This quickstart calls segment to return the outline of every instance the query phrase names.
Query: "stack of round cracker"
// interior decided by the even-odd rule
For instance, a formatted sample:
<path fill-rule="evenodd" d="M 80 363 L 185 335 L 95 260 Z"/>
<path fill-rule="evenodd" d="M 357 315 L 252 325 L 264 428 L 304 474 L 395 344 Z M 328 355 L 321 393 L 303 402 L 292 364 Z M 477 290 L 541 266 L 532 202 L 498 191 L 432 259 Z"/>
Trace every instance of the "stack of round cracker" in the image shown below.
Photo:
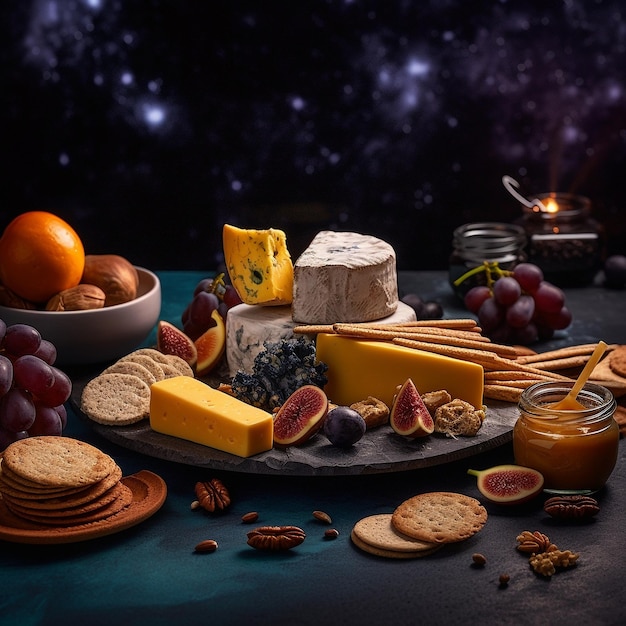
<path fill-rule="evenodd" d="M 422 557 L 431 554 L 448 543 L 459 542 L 472 536 L 482 529 L 487 520 L 487 511 L 478 500 L 462 494 L 447 492 L 429 492 L 412 497 L 400 504 L 393 513 L 373 515 L 359 520 L 352 529 L 351 538 L 355 545 L 368 553 L 389 558 L 405 559 Z"/>
<path fill-rule="evenodd" d="M 121 482 L 122 471 L 115 461 L 105 453 L 87 443 L 67 437 L 39 436 L 16 441 L 5 449 L 0 467 L 0 494 L 7 508 L 13 515 L 29 522 L 46 526 L 67 527 L 102 521 L 121 512 L 132 503 L 132 490 Z"/>
<path fill-rule="evenodd" d="M 95 422 L 106 425 L 121 426 L 133 424 L 149 417 L 150 395 L 150 386 L 157 381 L 176 376 L 194 376 L 194 372 L 187 362 L 175 355 L 166 355 L 152 348 L 141 348 L 121 358 L 88 383 L 81 394 L 81 411 Z"/>

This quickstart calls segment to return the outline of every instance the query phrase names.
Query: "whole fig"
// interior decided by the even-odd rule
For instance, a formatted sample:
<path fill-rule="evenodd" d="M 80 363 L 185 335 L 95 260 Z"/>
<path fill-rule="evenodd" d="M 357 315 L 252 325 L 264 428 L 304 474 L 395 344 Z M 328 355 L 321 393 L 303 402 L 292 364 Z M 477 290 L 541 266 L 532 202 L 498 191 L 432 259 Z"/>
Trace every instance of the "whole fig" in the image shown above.
<path fill-rule="evenodd" d="M 345 406 L 339 406 L 329 411 L 324 423 L 324 433 L 331 443 L 336 447 L 347 448 L 359 441 L 363 436 L 366 430 L 366 423 L 362 416 L 355 410 Z"/>

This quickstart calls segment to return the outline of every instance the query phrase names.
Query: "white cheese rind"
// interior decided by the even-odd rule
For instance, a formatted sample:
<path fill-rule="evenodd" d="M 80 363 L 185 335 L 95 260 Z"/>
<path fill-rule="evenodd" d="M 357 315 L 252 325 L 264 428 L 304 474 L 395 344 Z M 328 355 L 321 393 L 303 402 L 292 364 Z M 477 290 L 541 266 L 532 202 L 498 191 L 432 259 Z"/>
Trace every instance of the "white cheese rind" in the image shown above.
<path fill-rule="evenodd" d="M 398 294 L 395 250 L 389 244 L 373 236 L 344 232 L 320 231 L 294 264 L 294 288 L 292 312 L 294 321 L 301 324 L 355 323 L 378 320 L 394 313 L 398 305 Z"/>
<path fill-rule="evenodd" d="M 226 356 L 229 374 L 232 378 L 240 370 L 251 374 L 255 357 L 263 348 L 265 342 L 275 343 L 283 339 L 290 339 L 294 337 L 293 329 L 297 324 L 292 320 L 291 307 L 287 306 L 269 307 L 254 305 L 241 304 L 229 309 L 226 327 Z M 399 323 L 415 321 L 416 317 L 413 308 L 399 301 L 396 311 L 392 315 L 377 321 L 381 323 Z"/>

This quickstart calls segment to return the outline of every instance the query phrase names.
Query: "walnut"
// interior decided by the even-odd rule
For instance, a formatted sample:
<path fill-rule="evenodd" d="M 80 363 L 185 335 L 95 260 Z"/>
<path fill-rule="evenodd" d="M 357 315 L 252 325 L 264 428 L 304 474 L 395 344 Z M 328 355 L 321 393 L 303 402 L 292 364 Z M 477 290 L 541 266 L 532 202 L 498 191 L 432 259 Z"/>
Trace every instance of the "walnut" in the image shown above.
<path fill-rule="evenodd" d="M 544 576 L 549 577 L 555 573 L 557 568 L 567 568 L 575 565 L 580 555 L 569 550 L 563 551 L 556 549 L 554 550 L 531 555 L 529 562 L 535 572 Z"/>
<path fill-rule="evenodd" d="M 556 545 L 552 544 L 547 536 L 539 531 L 529 532 L 531 531 L 524 531 L 516 538 L 518 542 L 517 551 L 535 554 L 554 551 L 558 549 Z"/>
<path fill-rule="evenodd" d="M 214 478 L 209 481 L 196 483 L 195 488 L 195 494 L 201 507 L 209 512 L 221 511 L 225 509 L 230 505 L 231 501 L 229 492 L 220 479 Z"/>
<path fill-rule="evenodd" d="M 475 436 L 482 425 L 485 418 L 485 409 L 476 410 L 473 405 L 460 399 L 455 399 L 435 409 L 434 426 L 435 432 L 446 434 L 452 436 Z"/>
<path fill-rule="evenodd" d="M 564 496 L 555 496 L 546 500 L 544 504 L 544 511 L 554 518 L 574 520 L 587 519 L 597 514 L 600 509 L 598 502 L 593 497 L 582 495 L 568 495 Z"/>
<path fill-rule="evenodd" d="M 390 411 L 389 407 L 382 401 L 372 396 L 368 396 L 367 399 L 351 404 L 350 408 L 356 411 L 362 416 L 365 421 L 367 430 L 387 423 L 389 420 Z"/>
<path fill-rule="evenodd" d="M 71 311 L 99 309 L 104 307 L 106 296 L 102 289 L 97 286 L 90 284 L 82 283 L 62 291 L 53 296 L 46 304 L 45 309 L 48 311 Z"/>
<path fill-rule="evenodd" d="M 424 404 L 433 418 L 437 408 L 452 401 L 452 396 L 445 390 L 436 390 L 438 391 L 427 392 L 421 395 Z"/>
<path fill-rule="evenodd" d="M 22 298 L 1 284 L 0 285 L 0 305 L 7 307 L 26 310 L 32 310 L 36 309 L 35 304 Z"/>
<path fill-rule="evenodd" d="M 248 538 L 247 543 L 252 547 L 259 550 L 278 551 L 284 551 L 299 545 L 305 540 L 306 534 L 301 528 L 294 526 L 264 526 L 255 529 L 247 533 Z"/>

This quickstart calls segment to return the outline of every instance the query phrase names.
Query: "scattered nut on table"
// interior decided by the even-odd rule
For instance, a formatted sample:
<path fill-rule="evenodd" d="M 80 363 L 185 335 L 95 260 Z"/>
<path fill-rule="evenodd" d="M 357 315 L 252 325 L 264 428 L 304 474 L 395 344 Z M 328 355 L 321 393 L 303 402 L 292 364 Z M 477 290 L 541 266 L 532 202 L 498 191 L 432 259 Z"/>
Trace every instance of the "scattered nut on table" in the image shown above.
<path fill-rule="evenodd" d="M 230 494 L 220 479 L 214 478 L 205 482 L 197 482 L 194 491 L 200 506 L 209 512 L 224 511 L 231 503 Z"/>
<path fill-rule="evenodd" d="M 247 533 L 248 540 L 247 541 L 248 545 L 258 550 L 277 551 L 283 551 L 288 550 L 302 543 L 305 539 L 306 535 L 304 531 L 298 526 L 267 526 L 259 527 Z"/>

